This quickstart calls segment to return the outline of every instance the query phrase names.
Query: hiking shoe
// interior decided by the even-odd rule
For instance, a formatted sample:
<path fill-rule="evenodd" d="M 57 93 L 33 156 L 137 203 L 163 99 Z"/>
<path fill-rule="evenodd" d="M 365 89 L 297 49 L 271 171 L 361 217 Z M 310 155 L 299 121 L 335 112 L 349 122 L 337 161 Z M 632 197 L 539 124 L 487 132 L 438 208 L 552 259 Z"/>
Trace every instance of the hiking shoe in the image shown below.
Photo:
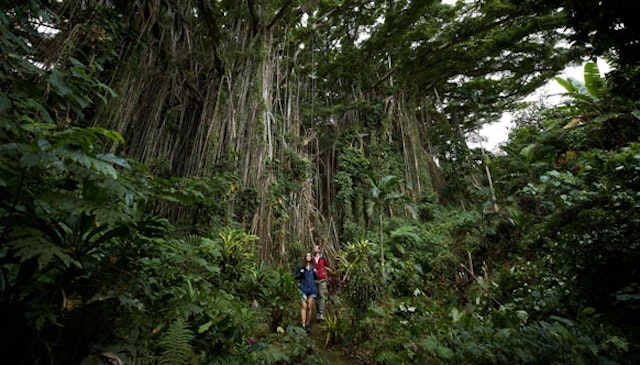
<path fill-rule="evenodd" d="M 306 333 L 309 333 L 311 330 L 310 326 L 305 326 L 307 327 L 304 327 Z"/>
<path fill-rule="evenodd" d="M 324 321 L 324 315 L 322 314 L 318 314 L 317 319 L 321 321 Z"/>

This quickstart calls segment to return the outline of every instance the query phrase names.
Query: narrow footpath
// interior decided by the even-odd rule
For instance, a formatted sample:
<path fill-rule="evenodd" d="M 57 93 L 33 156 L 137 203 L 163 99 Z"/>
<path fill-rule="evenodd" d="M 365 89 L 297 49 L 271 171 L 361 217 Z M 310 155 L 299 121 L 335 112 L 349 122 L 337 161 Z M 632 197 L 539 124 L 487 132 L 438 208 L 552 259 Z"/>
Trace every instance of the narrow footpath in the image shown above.
<path fill-rule="evenodd" d="M 325 323 L 314 319 L 311 332 L 309 334 L 310 339 L 312 339 L 316 345 L 320 354 L 329 359 L 329 363 L 332 365 L 352 365 L 354 364 L 350 359 L 345 357 L 343 353 L 339 350 L 333 350 L 330 345 L 325 347 L 326 338 L 327 334 Z"/>

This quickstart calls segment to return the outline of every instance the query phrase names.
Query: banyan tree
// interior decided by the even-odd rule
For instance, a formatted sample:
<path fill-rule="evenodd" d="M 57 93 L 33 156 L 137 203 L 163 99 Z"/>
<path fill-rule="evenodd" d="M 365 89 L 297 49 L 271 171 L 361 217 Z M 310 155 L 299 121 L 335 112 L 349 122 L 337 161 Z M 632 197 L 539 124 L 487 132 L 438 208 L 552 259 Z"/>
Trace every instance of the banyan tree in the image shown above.
<path fill-rule="evenodd" d="M 375 228 L 378 220 L 366 213 L 372 186 L 384 176 L 400 177 L 399 192 L 414 203 L 436 194 L 455 203 L 466 181 L 474 181 L 475 170 L 452 171 L 442 167 L 448 162 L 470 159 L 465 138 L 557 72 L 580 53 L 574 48 L 557 48 L 564 19 L 559 9 L 527 7 L 500 1 L 444 3 L 432 0 L 369 1 L 299 0 L 134 0 L 67 0 L 41 3 L 55 15 L 41 18 L 46 35 L 35 41 L 42 65 L 78 62 L 92 66 L 115 96 L 88 118 L 91 124 L 120 132 L 127 143 L 112 146 L 113 150 L 146 164 L 156 176 L 196 177 L 241 195 L 224 209 L 236 211 L 235 217 L 248 231 L 260 237 L 260 259 L 277 261 L 283 259 L 291 241 L 308 246 L 321 240 L 330 251 L 341 241 L 358 236 L 354 226 L 364 224 Z M 198 205 L 178 207 L 161 202 L 156 210 L 174 221 L 191 221 L 199 215 Z M 403 207 L 387 207 L 381 214 L 409 214 Z"/>

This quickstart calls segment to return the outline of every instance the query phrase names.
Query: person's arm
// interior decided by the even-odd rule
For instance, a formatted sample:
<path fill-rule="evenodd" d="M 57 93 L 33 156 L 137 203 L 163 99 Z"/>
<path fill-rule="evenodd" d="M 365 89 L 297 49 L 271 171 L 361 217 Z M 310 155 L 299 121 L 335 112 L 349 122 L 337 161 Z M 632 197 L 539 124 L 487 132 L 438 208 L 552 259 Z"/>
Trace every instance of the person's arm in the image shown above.
<path fill-rule="evenodd" d="M 324 258 L 324 262 L 325 272 L 327 277 L 332 274 L 332 271 L 329 262 L 328 258 L 325 255 Z"/>
<path fill-rule="evenodd" d="M 302 266 L 298 266 L 298 267 L 295 274 L 295 279 L 300 280 L 304 275 L 304 267 Z"/>

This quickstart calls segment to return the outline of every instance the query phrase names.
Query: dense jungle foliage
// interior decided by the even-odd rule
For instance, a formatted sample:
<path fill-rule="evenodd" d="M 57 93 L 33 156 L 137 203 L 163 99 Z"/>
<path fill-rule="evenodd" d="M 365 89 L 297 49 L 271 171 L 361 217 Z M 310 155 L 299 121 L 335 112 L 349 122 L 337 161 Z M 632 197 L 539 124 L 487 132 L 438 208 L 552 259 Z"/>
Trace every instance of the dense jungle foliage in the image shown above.
<path fill-rule="evenodd" d="M 443 2 L 436 0 L 247 0 L 7 0 L 0 4 L 0 297 L 0 364 L 328 364 L 327 349 L 340 354 L 342 364 L 631 364 L 640 362 L 640 99 L 640 34 L 636 20 L 640 4 L 634 1 L 502 0 Z M 299 325 L 298 289 L 292 271 L 316 242 L 322 244 L 334 267 L 326 321 L 313 323 L 312 338 Z M 499 152 L 468 147 L 467 140 L 506 111 L 515 112 L 514 126 Z M 571 64 L 584 66 L 584 80 L 556 78 L 566 91 L 563 104 L 524 103 L 522 99 Z M 604 76 L 593 61 L 603 56 L 612 66 Z"/>

